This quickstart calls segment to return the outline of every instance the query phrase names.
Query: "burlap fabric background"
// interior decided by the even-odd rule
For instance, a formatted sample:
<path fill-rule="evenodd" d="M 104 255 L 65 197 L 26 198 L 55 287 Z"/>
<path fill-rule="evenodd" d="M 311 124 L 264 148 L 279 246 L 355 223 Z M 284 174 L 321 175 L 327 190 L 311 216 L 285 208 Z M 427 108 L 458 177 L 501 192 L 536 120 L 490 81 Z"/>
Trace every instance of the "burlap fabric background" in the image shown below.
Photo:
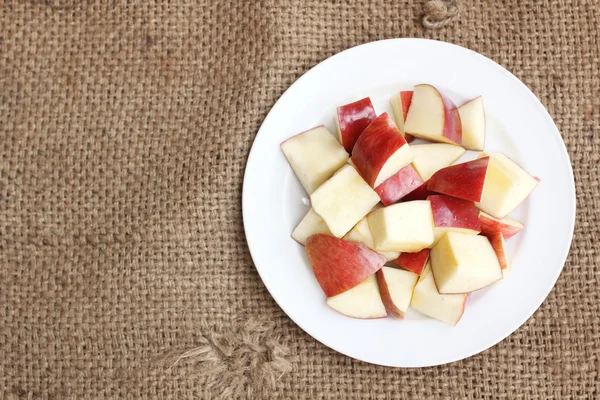
<path fill-rule="evenodd" d="M 421 25 L 422 1 L 332 1 L 272 0 L 239 2 L 195 1 L 0 1 L 0 399 L 169 398 L 344 399 L 600 399 L 600 245 L 599 153 L 600 149 L 600 10 L 594 0 L 494 1 L 464 1 L 459 18 L 440 30 L 424 30 Z M 410 36 L 435 38 L 463 45 L 494 59 L 520 77 L 546 105 L 561 130 L 573 163 L 578 194 L 577 228 L 571 253 L 559 282 L 536 314 L 519 331 L 488 351 L 452 365 L 416 370 L 389 369 L 354 361 L 319 344 L 291 322 L 270 297 L 256 273 L 246 246 L 241 217 L 241 189 L 246 157 L 259 126 L 274 102 L 294 80 L 321 60 L 351 46 L 378 39 Z"/>

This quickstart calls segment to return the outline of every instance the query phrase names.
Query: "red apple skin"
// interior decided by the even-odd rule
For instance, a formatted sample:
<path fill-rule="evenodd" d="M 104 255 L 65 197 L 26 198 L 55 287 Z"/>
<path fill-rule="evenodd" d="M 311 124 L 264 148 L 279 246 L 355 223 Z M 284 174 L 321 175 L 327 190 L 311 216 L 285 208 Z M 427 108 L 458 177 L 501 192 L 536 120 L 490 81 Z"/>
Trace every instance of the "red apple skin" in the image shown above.
<path fill-rule="evenodd" d="M 401 99 L 404 122 L 406 119 L 411 102 L 412 101 L 413 91 L 401 91 L 400 94 L 400 99 Z M 405 133 L 405 138 L 408 144 L 415 140 L 414 136 Z"/>
<path fill-rule="evenodd" d="M 506 255 L 504 239 L 503 235 L 500 233 L 496 233 L 491 235 L 486 235 L 497 257 L 502 270 L 508 269 L 508 260 Z"/>
<path fill-rule="evenodd" d="M 352 152 L 352 160 L 359 171 L 368 184 L 373 187 L 380 172 L 386 162 L 396 151 L 407 143 L 405 139 L 388 114 L 384 112 L 369 124 L 357 140 Z"/>
<path fill-rule="evenodd" d="M 381 268 L 386 262 L 385 258 L 367 247 L 362 243 L 345 241 L 332 236 L 321 234 L 309 236 L 306 243 L 305 250 L 316 278 L 328 298 L 346 291 L 354 287 Z"/>
<path fill-rule="evenodd" d="M 489 164 L 489 157 L 484 157 L 478 159 L 460 164 L 449 166 L 438 171 L 429 179 L 427 188 L 431 191 L 470 201 L 477 202 L 481 201 L 487 172 Z"/>
<path fill-rule="evenodd" d="M 481 229 L 478 217 L 478 210 L 473 202 L 457 198 L 444 195 L 432 195 L 427 198 L 431 204 L 434 220 L 434 227 L 450 227 L 468 229 L 480 232 Z"/>
<path fill-rule="evenodd" d="M 396 203 L 403 197 L 413 191 L 424 183 L 423 181 L 411 164 L 409 164 L 394 175 L 375 188 L 375 190 L 378 194 L 383 204 L 386 206 Z"/>
<path fill-rule="evenodd" d="M 340 135 L 342 139 L 342 144 L 348 153 L 351 153 L 354 146 L 357 140 L 364 130 L 377 116 L 373 105 L 369 97 L 357 101 L 337 108 L 337 115 L 340 131 Z"/>
<path fill-rule="evenodd" d="M 388 314 L 400 319 L 404 319 L 404 313 L 396 307 L 392 299 L 382 269 L 377 271 L 376 276 L 379 289 L 382 301 Z"/>
<path fill-rule="evenodd" d="M 393 262 L 401 267 L 410 271 L 420 276 L 425 267 L 429 258 L 430 249 L 426 248 L 416 253 L 401 253 L 399 257 L 395 260 Z"/>
<path fill-rule="evenodd" d="M 458 110 L 456 104 L 450 99 L 444 95 L 440 91 L 440 94 L 444 104 L 445 114 L 445 119 L 443 136 L 447 138 L 455 143 L 460 146 L 462 142 L 462 124 Z"/>
<path fill-rule="evenodd" d="M 501 221 L 482 211 L 479 211 L 478 218 L 480 223 L 481 229 L 481 233 L 489 237 L 497 233 L 501 233 L 504 237 L 505 240 L 513 236 L 522 230 L 525 226 L 517 226 L 509 224 L 504 223 Z"/>
<path fill-rule="evenodd" d="M 411 192 L 402 198 L 402 202 L 403 201 L 426 200 L 428 196 L 433 195 L 437 194 L 436 193 L 428 190 L 428 181 L 422 184 Z"/>

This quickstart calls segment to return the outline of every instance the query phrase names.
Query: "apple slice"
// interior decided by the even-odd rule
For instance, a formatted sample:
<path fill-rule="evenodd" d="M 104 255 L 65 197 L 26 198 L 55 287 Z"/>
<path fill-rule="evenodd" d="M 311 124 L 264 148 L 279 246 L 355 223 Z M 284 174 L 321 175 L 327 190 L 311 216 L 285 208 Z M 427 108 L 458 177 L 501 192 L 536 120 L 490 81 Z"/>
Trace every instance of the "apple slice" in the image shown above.
<path fill-rule="evenodd" d="M 324 182 L 328 179 L 347 162 L 349 155 L 331 133 L 324 126 L 320 126 L 293 136 L 282 143 L 281 148 L 295 174 L 306 191 L 310 195 Z"/>
<path fill-rule="evenodd" d="M 428 261 L 430 253 L 430 249 L 426 248 L 416 253 L 411 253 L 405 252 L 401 253 L 399 257 L 392 262 L 420 276 Z"/>
<path fill-rule="evenodd" d="M 379 209 L 372 212 L 368 215 L 368 219 L 376 251 L 388 251 L 417 252 L 432 245 L 434 239 L 433 228 L 433 217 L 429 200 L 400 203 Z"/>
<path fill-rule="evenodd" d="M 462 138 L 462 129 L 460 117 L 457 107 L 449 98 L 441 94 L 434 86 L 424 84 L 414 86 L 412 99 L 404 127 L 406 133 L 410 134 L 416 137 L 437 142 L 441 142 L 460 145 Z"/>
<path fill-rule="evenodd" d="M 379 201 L 379 197 L 375 191 L 364 181 L 355 169 L 351 165 L 344 163 L 344 166 L 334 175 L 317 189 L 311 196 L 311 201 L 314 211 L 323 218 L 333 235 L 341 238 L 373 208 Z"/>
<path fill-rule="evenodd" d="M 331 232 L 323 219 L 311 208 L 305 216 L 297 226 L 292 233 L 291 237 L 295 240 L 301 245 L 305 245 L 307 238 L 313 235 L 321 233 L 322 234 L 331 235 Z"/>
<path fill-rule="evenodd" d="M 463 315 L 466 301 L 469 294 L 439 294 L 435 284 L 430 264 L 428 263 L 420 277 L 414 289 L 411 303 L 411 307 L 417 311 L 428 316 L 451 325 L 456 325 Z"/>
<path fill-rule="evenodd" d="M 388 114 L 384 112 L 374 120 L 371 123 L 363 132 L 358 139 L 352 151 L 352 160 L 356 167 L 367 182 L 372 187 L 376 187 L 395 174 L 412 161 L 412 153 L 405 139 Z"/>
<path fill-rule="evenodd" d="M 500 233 L 497 233 L 487 236 L 492 247 L 498 259 L 500 266 L 502 270 L 503 277 L 506 277 L 510 271 L 505 242 L 503 235 Z"/>
<path fill-rule="evenodd" d="M 480 96 L 462 105 L 458 109 L 462 125 L 462 146 L 470 150 L 482 151 L 484 149 L 485 135 L 485 115 L 482 98 L 481 96 Z"/>
<path fill-rule="evenodd" d="M 441 294 L 468 293 L 482 288 L 502 279 L 502 271 L 497 257 L 487 237 L 455 232 L 447 232 L 430 251 L 432 270 L 438 291 Z"/>
<path fill-rule="evenodd" d="M 375 188 L 375 190 L 378 194 L 383 204 L 387 206 L 396 203 L 402 198 L 416 189 L 424 183 L 420 176 L 415 170 L 411 164 L 410 164 L 399 170 L 395 175 L 394 175 Z"/>
<path fill-rule="evenodd" d="M 316 278 L 327 297 L 335 296 L 354 287 L 381 268 L 385 263 L 384 257 L 378 254 L 361 243 L 345 241 L 328 235 L 318 234 L 309 237 L 306 242 L 306 253 Z"/>
<path fill-rule="evenodd" d="M 428 181 L 426 181 L 411 192 L 402 198 L 401 200 L 405 202 L 407 201 L 422 200 L 426 200 L 428 196 L 433 195 L 437 194 L 436 193 L 428 190 Z"/>
<path fill-rule="evenodd" d="M 349 317 L 361 319 L 368 319 L 383 318 L 387 316 L 385 305 L 383 303 L 375 275 L 371 275 L 356 286 L 344 292 L 331 297 L 327 298 L 326 303 L 328 306 L 339 313 Z"/>
<path fill-rule="evenodd" d="M 344 240 L 363 243 L 371 249 L 374 249 L 374 244 L 367 217 L 363 217 L 343 238 Z M 397 258 L 401 254 L 398 252 L 377 252 L 380 254 L 387 260 L 385 261 L 391 261 Z"/>
<path fill-rule="evenodd" d="M 465 153 L 465 149 L 459 146 L 449 144 L 437 143 L 432 144 L 423 144 L 410 146 L 414 156 L 412 164 L 423 180 L 426 181 L 430 179 L 432 175 L 441 169 L 449 166 Z"/>
<path fill-rule="evenodd" d="M 398 128 L 405 137 L 408 143 L 412 142 L 415 138 L 409 134 L 405 134 L 404 129 L 404 124 L 406 119 L 413 95 L 413 91 L 401 91 L 393 96 L 391 100 L 391 104 L 393 111 L 394 117 Z"/>
<path fill-rule="evenodd" d="M 486 157 L 444 168 L 435 173 L 428 181 L 428 190 L 467 200 L 478 202 L 482 200 L 484 191 L 484 186 L 486 183 L 486 178 L 490 161 L 490 157 Z"/>
<path fill-rule="evenodd" d="M 503 218 L 515 209 L 528 197 L 538 184 L 539 180 L 529 174 L 505 155 L 501 153 L 492 153 L 488 154 L 482 153 L 479 157 L 489 158 L 489 169 L 486 179 L 485 188 L 481 200 L 475 200 L 479 209 L 497 218 Z"/>
<path fill-rule="evenodd" d="M 403 319 L 411 300 L 413 291 L 418 279 L 418 275 L 412 272 L 384 266 L 377 273 L 377 280 L 382 300 L 388 313 L 398 318 Z"/>
<path fill-rule="evenodd" d="M 434 229 L 435 243 L 447 232 L 459 232 L 477 235 L 480 231 L 480 226 L 478 216 L 478 210 L 473 202 L 444 195 L 434 195 L 427 197 L 431 204 L 434 221 Z"/>
<path fill-rule="evenodd" d="M 337 116 L 336 121 L 339 140 L 348 153 L 351 153 L 355 143 L 364 130 L 377 116 L 370 98 L 368 97 L 357 101 L 337 108 Z"/>
<path fill-rule="evenodd" d="M 513 236 L 524 228 L 522 223 L 508 216 L 500 219 L 494 217 L 480 210 L 478 216 L 481 228 L 481 233 L 488 236 L 492 235 L 496 233 L 501 233 L 505 240 Z"/>

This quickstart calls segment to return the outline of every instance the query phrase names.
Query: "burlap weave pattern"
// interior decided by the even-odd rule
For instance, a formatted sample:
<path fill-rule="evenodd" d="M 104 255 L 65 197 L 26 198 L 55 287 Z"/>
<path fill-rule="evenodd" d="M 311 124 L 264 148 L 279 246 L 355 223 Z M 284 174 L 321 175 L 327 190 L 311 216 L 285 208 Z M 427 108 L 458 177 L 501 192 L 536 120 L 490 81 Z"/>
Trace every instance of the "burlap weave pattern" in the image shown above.
<path fill-rule="evenodd" d="M 460 17 L 440 30 L 424 30 L 421 25 L 422 1 L 333 1 L 273 0 L 228 2 L 183 0 L 159 1 L 0 0 L 0 399 L 173 398 L 340 399 L 600 399 L 600 111 L 600 9 L 594 0 L 462 1 Z M 292 323 L 270 297 L 255 270 L 246 245 L 241 218 L 241 188 L 245 163 L 253 138 L 271 106 L 293 81 L 321 60 L 351 46 L 378 39 L 413 36 L 433 38 L 460 44 L 494 59 L 522 79 L 547 106 L 562 133 L 573 163 L 578 197 L 577 227 L 571 254 L 557 285 L 535 315 L 508 339 L 484 353 L 451 365 L 417 370 L 389 369 L 355 361 L 322 346 Z"/>

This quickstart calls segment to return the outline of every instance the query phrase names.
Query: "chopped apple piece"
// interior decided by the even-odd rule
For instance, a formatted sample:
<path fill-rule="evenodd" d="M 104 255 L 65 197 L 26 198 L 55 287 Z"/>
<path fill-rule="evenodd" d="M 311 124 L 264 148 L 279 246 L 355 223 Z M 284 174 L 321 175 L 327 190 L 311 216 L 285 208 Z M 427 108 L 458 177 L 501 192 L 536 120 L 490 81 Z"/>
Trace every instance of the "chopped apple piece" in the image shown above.
<path fill-rule="evenodd" d="M 361 319 L 368 319 L 383 318 L 387 316 L 387 312 L 380 295 L 379 289 L 375 275 L 371 275 L 356 286 L 344 292 L 331 297 L 327 298 L 326 303 L 328 306 L 339 313 L 349 317 Z"/>
<path fill-rule="evenodd" d="M 335 296 L 352 288 L 377 271 L 385 264 L 385 259 L 381 256 L 361 243 L 345 241 L 328 235 L 318 234 L 309 237 L 306 242 L 306 253 L 316 278 L 327 297 Z"/>
<path fill-rule="evenodd" d="M 433 195 L 428 197 L 431 204 L 434 220 L 434 229 L 435 243 L 447 232 L 457 232 L 468 233 L 477 235 L 480 231 L 480 226 L 478 218 L 478 210 L 473 202 L 444 195 Z"/>
<path fill-rule="evenodd" d="M 405 137 L 408 143 L 412 142 L 415 138 L 413 136 L 404 132 L 404 126 L 413 95 L 413 91 L 402 91 L 392 96 L 391 103 L 396 124 L 398 128 Z"/>
<path fill-rule="evenodd" d="M 475 160 L 447 167 L 440 170 L 434 174 L 428 182 L 428 190 L 471 201 L 478 202 L 483 198 L 484 188 L 490 160 L 489 156 Z"/>
<path fill-rule="evenodd" d="M 430 251 L 431 265 L 436 285 L 440 294 L 468 293 L 483 288 L 503 278 L 500 265 L 493 248 L 487 237 L 455 232 L 447 232 Z"/>
<path fill-rule="evenodd" d="M 362 133 L 355 144 L 352 154 L 352 160 L 358 170 L 370 186 L 376 187 L 395 174 L 401 169 L 410 163 L 413 159 L 411 151 L 405 139 L 388 114 L 384 112 L 374 120 L 371 123 Z"/>
<path fill-rule="evenodd" d="M 423 144 L 410 146 L 414 156 L 412 164 L 423 180 L 426 181 L 430 179 L 432 175 L 441 169 L 449 166 L 465 153 L 465 149 L 459 146 L 449 144 L 437 143 L 431 144 Z"/>
<path fill-rule="evenodd" d="M 280 144 L 283 152 L 300 182 L 308 194 L 312 194 L 320 185 L 328 179 L 347 162 L 348 154 L 331 133 L 324 126 L 320 126 L 293 136 Z"/>
<path fill-rule="evenodd" d="M 426 200 L 400 203 L 376 210 L 369 214 L 368 219 L 376 251 L 384 251 L 418 252 L 431 245 L 434 239 L 433 228 L 433 219 L 430 202 Z"/>
<path fill-rule="evenodd" d="M 294 230 L 291 236 L 295 240 L 300 244 L 305 245 L 307 239 L 311 236 L 319 233 L 323 234 L 332 235 L 327 225 L 323 219 L 311 208 L 302 220 Z"/>
<path fill-rule="evenodd" d="M 411 307 L 417 311 L 428 316 L 451 325 L 456 325 L 463 315 L 464 309 L 468 294 L 439 294 L 431 270 L 430 264 L 428 263 L 420 277 L 417 284 L 414 289 L 411 303 Z"/>
<path fill-rule="evenodd" d="M 375 190 L 378 194 L 383 204 L 387 206 L 396 203 L 402 198 L 416 189 L 423 184 L 423 181 L 411 164 L 401 169 L 394 175 L 375 188 Z"/>
<path fill-rule="evenodd" d="M 334 175 L 316 190 L 311 196 L 311 201 L 314 211 L 323 218 L 333 235 L 341 238 L 373 208 L 379 201 L 379 197 L 375 191 L 366 183 L 352 166 L 344 163 L 344 166 Z"/>
<path fill-rule="evenodd" d="M 364 243 L 368 248 L 374 249 L 374 245 L 367 217 L 362 218 L 343 238 L 343 240 L 358 242 Z M 380 254 L 387 260 L 385 261 L 391 261 L 397 258 L 401 254 L 398 252 L 377 252 Z"/>
<path fill-rule="evenodd" d="M 505 240 L 513 236 L 524 228 L 522 223 L 508 216 L 501 219 L 496 218 L 480 210 L 478 216 L 481 228 L 481 233 L 488 236 L 492 235 L 496 233 L 501 233 Z"/>
<path fill-rule="evenodd" d="M 462 145 L 466 148 L 470 150 L 482 151 L 484 149 L 485 135 L 485 115 L 482 98 L 481 96 L 480 96 L 462 105 L 458 109 L 462 125 Z"/>
<path fill-rule="evenodd" d="M 348 153 L 351 153 L 355 143 L 364 130 L 377 116 L 371 100 L 369 97 L 357 101 L 337 108 L 337 116 L 336 120 L 339 140 L 342 144 Z"/>
<path fill-rule="evenodd" d="M 460 145 L 462 138 L 462 127 L 459 113 L 457 107 L 450 99 L 443 95 L 434 87 L 430 85 L 422 84 L 415 86 L 410 106 L 404 127 L 406 133 L 410 134 L 416 137 L 437 142 L 441 142 Z"/>
<path fill-rule="evenodd" d="M 506 246 L 504 238 L 501 233 L 494 233 L 496 234 L 489 235 L 488 238 L 493 249 L 498 259 L 504 277 L 510 272 L 509 263 L 507 255 Z"/>
<path fill-rule="evenodd" d="M 398 318 L 403 319 L 411 301 L 413 290 L 417 282 L 418 275 L 412 272 L 384 266 L 376 274 L 382 300 L 388 313 Z"/>
<path fill-rule="evenodd" d="M 420 276 L 428 261 L 430 253 L 430 249 L 426 248 L 416 253 L 411 253 L 405 252 L 401 253 L 399 257 L 392 262 Z"/>
<path fill-rule="evenodd" d="M 497 218 L 503 218 L 515 209 L 528 197 L 538 184 L 539 180 L 529 174 L 508 157 L 501 153 L 493 153 L 487 154 L 483 153 L 479 156 L 490 159 L 483 196 L 477 205 L 481 210 Z"/>

